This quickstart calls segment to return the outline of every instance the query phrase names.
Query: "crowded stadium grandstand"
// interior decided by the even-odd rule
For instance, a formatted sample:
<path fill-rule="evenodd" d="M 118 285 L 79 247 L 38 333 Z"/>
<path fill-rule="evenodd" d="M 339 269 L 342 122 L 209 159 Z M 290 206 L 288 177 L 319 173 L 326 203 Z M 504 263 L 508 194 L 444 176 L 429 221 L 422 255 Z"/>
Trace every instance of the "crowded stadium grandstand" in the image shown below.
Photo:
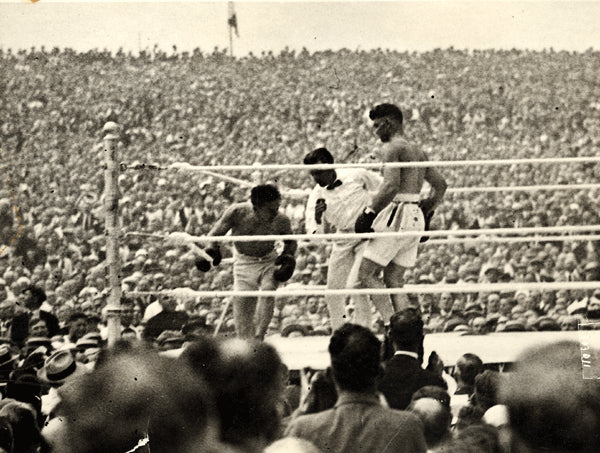
<path fill-rule="evenodd" d="M 600 443 L 600 391 L 596 379 L 581 379 L 581 364 L 597 359 L 595 328 L 600 325 L 600 289 L 584 285 L 600 280 L 598 237 L 585 238 L 575 227 L 600 225 L 599 164 L 593 161 L 561 162 L 562 158 L 594 158 L 600 155 L 600 52 L 439 49 L 421 53 L 384 50 L 282 51 L 233 58 L 224 50 L 165 53 L 157 49 L 140 53 L 34 48 L 24 51 L 0 50 L 0 144 L 3 176 L 0 191 L 0 386 L 0 452 L 240 451 L 399 451 L 494 452 L 525 451 L 596 452 Z M 233 289 L 232 252 L 222 243 L 223 262 L 203 272 L 189 247 L 160 239 L 176 231 L 204 237 L 232 204 L 249 200 L 251 186 L 274 183 L 282 193 L 281 210 L 291 221 L 292 233 L 305 233 L 306 197 L 315 184 L 309 171 L 259 169 L 266 164 L 300 164 L 308 151 L 325 146 L 343 163 L 374 163 L 381 147 L 373 138 L 368 111 L 380 102 L 393 102 L 403 110 L 406 136 L 434 162 L 469 160 L 548 159 L 546 163 L 436 167 L 449 186 L 431 221 L 431 230 L 472 230 L 456 242 L 431 239 L 420 244 L 416 265 L 402 276 L 416 310 L 396 313 L 391 322 L 373 308 L 370 329 L 354 325 L 355 301 L 345 298 L 347 325 L 333 330 L 324 294 L 277 297 L 264 342 L 250 344 L 236 338 L 230 297 L 194 295 Z M 106 266 L 104 144 L 103 126 L 117 123 L 119 249 L 121 290 L 119 339 L 107 349 L 110 286 Z M 298 240 L 294 271 L 279 290 L 323 289 L 327 281 L 330 241 Z M 256 165 L 256 171 L 170 171 L 180 161 L 199 166 Z M 489 228 L 539 228 L 522 241 L 504 241 Z M 427 292 L 435 285 L 483 284 L 482 290 Z M 393 365 L 397 358 L 414 360 L 419 379 L 401 374 L 413 365 Z M 564 283 L 568 289 L 519 289 L 531 283 Z M 507 282 L 512 289 L 493 291 L 484 285 Z M 592 347 L 584 354 L 582 338 L 591 339 Z M 565 227 L 554 232 L 544 233 L 543 227 Z"/>

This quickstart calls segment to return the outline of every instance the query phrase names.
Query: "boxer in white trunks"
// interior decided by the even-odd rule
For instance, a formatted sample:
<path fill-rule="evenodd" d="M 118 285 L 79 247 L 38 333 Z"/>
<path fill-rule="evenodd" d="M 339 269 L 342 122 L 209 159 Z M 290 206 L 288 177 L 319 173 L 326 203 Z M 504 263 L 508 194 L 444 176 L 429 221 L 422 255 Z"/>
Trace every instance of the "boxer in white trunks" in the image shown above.
<path fill-rule="evenodd" d="M 355 223 L 355 231 L 359 233 L 391 231 L 425 231 L 425 221 L 441 202 L 447 187 L 444 177 L 433 167 L 409 167 L 407 168 L 385 168 L 383 181 L 368 207 L 360 214 Z M 403 277 L 406 269 L 415 265 L 420 238 L 415 236 L 403 238 L 393 237 L 371 239 L 365 249 L 359 271 L 358 288 L 398 288 L 403 286 Z M 379 104 L 369 112 L 369 117 L 373 122 L 374 131 L 383 144 L 382 162 L 401 162 L 428 161 L 426 154 L 403 137 L 403 118 L 401 110 L 393 104 Z M 387 295 L 371 295 L 373 301 L 381 297 L 378 307 L 387 306 L 386 313 L 381 313 L 386 325 L 393 313 L 408 306 L 408 300 L 405 295 L 395 294 L 391 298 Z M 431 192 L 428 198 L 420 201 L 420 193 L 425 180 L 431 185 Z M 383 269 L 383 279 L 378 277 Z"/>

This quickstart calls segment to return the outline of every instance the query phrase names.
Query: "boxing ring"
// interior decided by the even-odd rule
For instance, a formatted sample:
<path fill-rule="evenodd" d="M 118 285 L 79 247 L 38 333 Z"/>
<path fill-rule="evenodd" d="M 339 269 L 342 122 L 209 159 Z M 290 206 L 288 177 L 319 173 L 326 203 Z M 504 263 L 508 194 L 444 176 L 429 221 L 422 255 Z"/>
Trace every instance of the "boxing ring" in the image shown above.
<path fill-rule="evenodd" d="M 305 164 L 225 165 L 205 166 L 179 162 L 166 166 L 119 163 L 117 157 L 117 143 L 119 139 L 119 125 L 109 122 L 104 127 L 105 178 L 106 252 L 110 290 L 107 310 L 109 348 L 118 339 L 121 289 L 121 270 L 118 249 L 122 236 L 119 231 L 118 206 L 119 192 L 117 183 L 120 172 L 137 170 L 197 172 L 220 178 L 244 187 L 252 187 L 254 183 L 218 173 L 227 171 L 308 170 Z M 128 292 L 130 296 L 167 295 L 177 298 L 256 296 L 297 297 L 316 295 L 395 294 L 422 294 L 494 292 L 528 290 L 592 290 L 600 288 L 600 281 L 554 282 L 467 283 L 406 285 L 401 288 L 367 289 L 328 289 L 323 286 L 312 286 L 300 289 L 287 289 L 283 287 L 273 291 L 248 291 L 218 290 L 196 291 L 189 288 L 177 288 L 158 291 Z M 505 363 L 515 358 L 515 353 L 527 346 L 562 339 L 578 339 L 582 344 L 591 342 L 600 347 L 600 331 L 587 330 L 571 332 L 533 332 L 488 334 L 484 336 L 462 335 L 456 333 L 428 334 L 425 341 L 425 351 L 436 350 L 445 363 L 455 363 L 458 351 L 478 353 L 486 363 Z M 467 243 L 511 243 L 553 241 L 592 241 L 600 239 L 600 225 L 579 225 L 573 226 L 439 230 L 427 231 L 428 245 Z M 424 236 L 423 232 L 411 232 L 307 234 L 249 236 L 192 236 L 182 233 L 160 234 L 129 232 L 126 237 L 136 236 L 151 241 L 166 241 L 197 244 L 255 241 L 279 241 L 284 240 L 317 241 L 398 236 Z M 370 168 L 377 169 L 396 167 L 454 167 L 600 163 L 600 157 L 577 157 L 573 158 L 478 160 L 375 163 L 313 164 L 310 169 Z M 290 369 L 327 366 L 329 358 L 327 352 L 328 337 L 282 338 L 277 335 L 264 339 L 275 346 Z M 529 191 L 586 190 L 600 189 L 600 184 L 549 184 L 543 185 L 448 188 L 446 194 L 457 193 Z M 303 190 L 281 189 L 282 197 L 300 199 L 308 196 Z M 212 260 L 207 254 L 203 257 Z"/>

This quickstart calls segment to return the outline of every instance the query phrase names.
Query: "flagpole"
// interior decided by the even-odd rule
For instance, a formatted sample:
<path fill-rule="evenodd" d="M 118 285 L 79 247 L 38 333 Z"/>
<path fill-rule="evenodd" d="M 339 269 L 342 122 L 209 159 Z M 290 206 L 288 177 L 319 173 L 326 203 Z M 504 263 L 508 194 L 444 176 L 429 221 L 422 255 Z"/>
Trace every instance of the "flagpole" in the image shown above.
<path fill-rule="evenodd" d="M 229 39 L 230 57 L 233 57 L 233 47 L 232 30 L 232 26 L 228 25 L 229 35 Z"/>

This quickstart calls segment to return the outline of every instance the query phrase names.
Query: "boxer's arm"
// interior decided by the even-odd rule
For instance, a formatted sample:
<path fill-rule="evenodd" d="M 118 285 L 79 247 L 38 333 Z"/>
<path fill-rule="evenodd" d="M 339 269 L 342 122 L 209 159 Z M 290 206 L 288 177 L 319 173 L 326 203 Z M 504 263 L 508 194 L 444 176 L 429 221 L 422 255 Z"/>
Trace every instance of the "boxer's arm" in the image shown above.
<path fill-rule="evenodd" d="M 293 240 L 283 240 L 284 246 L 282 253 L 282 255 L 286 254 L 289 255 L 294 256 L 296 252 L 297 248 L 297 241 Z M 291 226 L 291 222 L 289 218 L 285 216 L 282 216 L 281 224 L 278 234 L 293 234 Z"/>
<path fill-rule="evenodd" d="M 238 207 L 235 205 L 229 207 L 221 217 L 215 224 L 207 234 L 207 236 L 223 236 L 234 227 L 236 226 L 237 218 L 239 217 L 238 212 Z M 211 247 L 214 243 L 207 243 L 205 247 Z"/>
<path fill-rule="evenodd" d="M 445 179 L 437 169 L 433 167 L 429 167 L 431 168 L 427 168 L 425 175 L 425 179 L 431 186 L 433 193 L 425 200 L 423 202 L 427 201 L 427 205 L 428 211 L 433 211 L 440 204 L 445 193 L 447 188 L 447 183 Z"/>
<path fill-rule="evenodd" d="M 218 266 L 222 260 L 222 256 L 220 250 L 220 243 L 211 242 L 204 244 L 205 250 L 200 249 L 194 244 L 190 244 L 190 250 L 196 255 L 196 266 L 200 271 L 205 272 L 209 271 L 212 266 Z M 216 223 L 207 234 L 207 236 L 224 236 L 236 224 L 238 216 L 236 204 L 228 208 L 220 219 Z"/>
<path fill-rule="evenodd" d="M 394 197 L 399 191 L 401 187 L 401 168 L 384 168 L 383 175 L 383 180 L 377 191 L 373 197 L 370 208 L 377 213 L 384 209 L 393 199 Z M 399 145 L 393 148 L 388 148 L 385 152 L 383 162 L 399 162 L 403 161 L 402 156 L 403 147 Z"/>

